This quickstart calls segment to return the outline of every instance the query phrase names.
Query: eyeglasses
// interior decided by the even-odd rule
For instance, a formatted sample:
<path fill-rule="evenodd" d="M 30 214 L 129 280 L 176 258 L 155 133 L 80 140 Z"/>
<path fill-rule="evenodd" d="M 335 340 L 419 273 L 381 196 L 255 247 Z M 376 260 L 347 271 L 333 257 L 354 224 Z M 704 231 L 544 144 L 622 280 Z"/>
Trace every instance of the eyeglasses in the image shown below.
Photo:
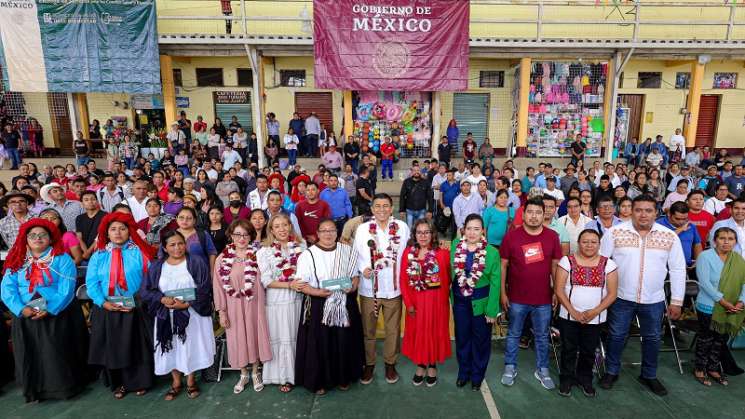
<path fill-rule="evenodd" d="M 250 239 L 251 235 L 249 234 L 232 233 L 234 234 L 230 235 L 234 238 L 237 238 Z"/>
<path fill-rule="evenodd" d="M 50 234 L 42 232 L 44 233 L 30 233 L 26 236 L 30 239 L 33 240 L 38 240 L 45 239 L 49 237 L 49 235 Z"/>
<path fill-rule="evenodd" d="M 338 232 L 335 230 L 325 229 L 327 230 L 318 230 L 318 233 L 323 234 L 335 234 Z"/>
<path fill-rule="evenodd" d="M 428 230 L 424 231 L 416 231 L 415 235 L 428 235 L 432 234 L 431 230 Z"/>

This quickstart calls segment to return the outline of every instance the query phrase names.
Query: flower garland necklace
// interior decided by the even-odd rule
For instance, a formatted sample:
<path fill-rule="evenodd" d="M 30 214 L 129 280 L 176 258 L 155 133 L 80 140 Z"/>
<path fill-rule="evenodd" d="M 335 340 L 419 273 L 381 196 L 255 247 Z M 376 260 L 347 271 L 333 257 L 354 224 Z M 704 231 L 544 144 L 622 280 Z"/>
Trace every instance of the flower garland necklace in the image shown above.
<path fill-rule="evenodd" d="M 218 273 L 223 289 L 229 297 L 244 298 L 249 302 L 253 297 L 253 291 L 254 283 L 258 275 L 258 265 L 255 253 L 251 246 L 247 249 L 245 258 L 238 258 L 237 255 L 235 244 L 229 244 L 223 251 Z M 243 286 L 240 290 L 236 290 L 230 283 L 230 275 L 232 270 L 233 264 L 238 259 L 244 262 L 244 267 L 243 278 L 244 282 Z"/>
<path fill-rule="evenodd" d="M 390 262 L 389 260 L 384 260 L 386 252 L 391 259 L 395 260 L 400 243 L 401 238 L 398 232 L 399 228 L 395 221 L 390 221 L 388 227 L 389 242 L 384 252 L 380 252 L 377 248 L 377 230 L 378 226 L 376 221 L 374 219 L 369 225 L 369 233 L 375 243 L 373 247 L 374 253 L 374 258 L 373 262 L 374 266 L 378 271 L 383 268 L 389 266 Z M 380 266 L 378 266 L 378 261 L 381 261 Z"/>
<path fill-rule="evenodd" d="M 274 258 L 279 261 L 275 266 L 280 273 L 280 275 L 277 281 L 282 282 L 289 282 L 296 271 L 297 261 L 303 249 L 291 236 L 287 244 L 287 249 L 290 255 L 289 257 L 284 257 L 281 244 L 277 241 L 272 242 L 272 247 L 274 250 Z"/>
<path fill-rule="evenodd" d="M 439 282 L 436 278 L 432 280 L 433 275 L 437 275 L 439 271 L 437 264 L 434 250 L 429 249 L 425 254 L 423 263 L 420 264 L 418 258 L 420 251 L 419 245 L 415 245 L 407 256 L 407 267 L 406 271 L 409 278 L 409 285 L 417 291 L 421 291 L 439 287 Z"/>
<path fill-rule="evenodd" d="M 473 290 L 483 274 L 485 269 L 486 255 L 486 241 L 482 238 L 475 251 L 473 262 L 470 269 L 470 273 L 466 275 L 466 262 L 468 251 L 468 245 L 466 240 L 462 240 L 458 245 L 454 257 L 454 265 L 457 282 L 463 296 L 467 297 L 473 295 Z"/>

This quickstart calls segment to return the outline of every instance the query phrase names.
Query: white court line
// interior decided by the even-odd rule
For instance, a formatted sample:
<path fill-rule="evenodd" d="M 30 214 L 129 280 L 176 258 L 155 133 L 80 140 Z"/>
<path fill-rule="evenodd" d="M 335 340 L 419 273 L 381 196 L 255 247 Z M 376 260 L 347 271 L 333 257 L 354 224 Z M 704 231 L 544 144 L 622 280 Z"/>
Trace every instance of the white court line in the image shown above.
<path fill-rule="evenodd" d="M 489 387 L 485 379 L 481 386 L 481 393 L 489 413 L 490 419 L 501 419 L 495 402 L 492 395 Z"/>

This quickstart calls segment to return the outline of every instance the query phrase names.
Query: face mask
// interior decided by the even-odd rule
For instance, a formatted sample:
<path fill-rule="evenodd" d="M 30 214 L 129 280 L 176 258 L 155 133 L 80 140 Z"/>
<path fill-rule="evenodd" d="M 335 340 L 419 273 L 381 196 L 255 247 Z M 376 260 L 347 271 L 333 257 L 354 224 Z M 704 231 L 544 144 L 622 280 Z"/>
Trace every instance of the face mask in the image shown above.
<path fill-rule="evenodd" d="M 230 206 L 234 208 L 238 208 L 241 206 L 242 202 L 239 200 L 231 200 L 230 202 Z"/>

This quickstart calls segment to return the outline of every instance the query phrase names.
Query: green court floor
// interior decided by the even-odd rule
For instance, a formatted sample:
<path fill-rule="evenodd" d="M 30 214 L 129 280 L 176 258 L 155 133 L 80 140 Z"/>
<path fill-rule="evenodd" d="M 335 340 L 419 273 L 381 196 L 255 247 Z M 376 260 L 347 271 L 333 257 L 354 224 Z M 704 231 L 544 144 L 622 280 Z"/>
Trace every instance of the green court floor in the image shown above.
<path fill-rule="evenodd" d="M 503 387 L 499 382 L 503 359 L 503 342 L 495 342 L 487 375 L 488 391 L 474 392 L 468 387 L 461 389 L 455 387 L 457 364 L 453 357 L 440 368 L 440 381 L 434 388 L 414 387 L 410 381 L 415 367 L 405 358 L 398 364 L 402 378 L 395 386 L 384 383 L 382 366 L 377 368 L 375 381 L 366 387 L 355 383 L 348 392 L 332 391 L 319 398 L 299 387 L 289 394 L 281 394 L 275 386 L 268 386 L 260 394 L 248 389 L 241 395 L 232 395 L 232 387 L 237 379 L 237 372 L 228 372 L 221 383 L 202 385 L 202 396 L 190 401 L 183 392 L 176 401 L 166 402 L 161 400 L 169 385 L 165 379 L 159 381 L 158 387 L 141 398 L 131 394 L 120 401 L 114 400 L 110 393 L 98 383 L 91 384 L 85 393 L 72 400 L 45 402 L 34 405 L 26 405 L 18 388 L 8 385 L 0 397 L 0 418 L 41 418 L 46 419 L 69 418 L 260 418 L 427 418 L 490 418 L 487 403 L 494 402 L 500 418 L 581 418 L 604 419 L 617 418 L 652 419 L 715 418 L 745 418 L 745 377 L 732 377 L 728 388 L 715 385 L 707 389 L 693 380 L 690 364 L 684 365 L 685 375 L 679 375 L 673 353 L 661 353 L 659 376 L 671 394 L 662 398 L 652 395 L 637 382 L 638 366 L 625 366 L 620 379 L 611 392 L 598 389 L 597 398 L 589 399 L 575 389 L 570 398 L 560 397 L 557 392 L 544 390 L 533 377 L 534 354 L 532 350 L 521 350 L 519 375 L 516 384 L 510 388 Z M 639 361 L 639 341 L 630 342 L 624 354 L 625 362 Z M 745 351 L 734 351 L 740 365 L 745 365 Z M 684 359 L 690 359 L 693 354 L 683 353 Z M 556 374 L 556 367 L 552 360 L 552 373 Z"/>

